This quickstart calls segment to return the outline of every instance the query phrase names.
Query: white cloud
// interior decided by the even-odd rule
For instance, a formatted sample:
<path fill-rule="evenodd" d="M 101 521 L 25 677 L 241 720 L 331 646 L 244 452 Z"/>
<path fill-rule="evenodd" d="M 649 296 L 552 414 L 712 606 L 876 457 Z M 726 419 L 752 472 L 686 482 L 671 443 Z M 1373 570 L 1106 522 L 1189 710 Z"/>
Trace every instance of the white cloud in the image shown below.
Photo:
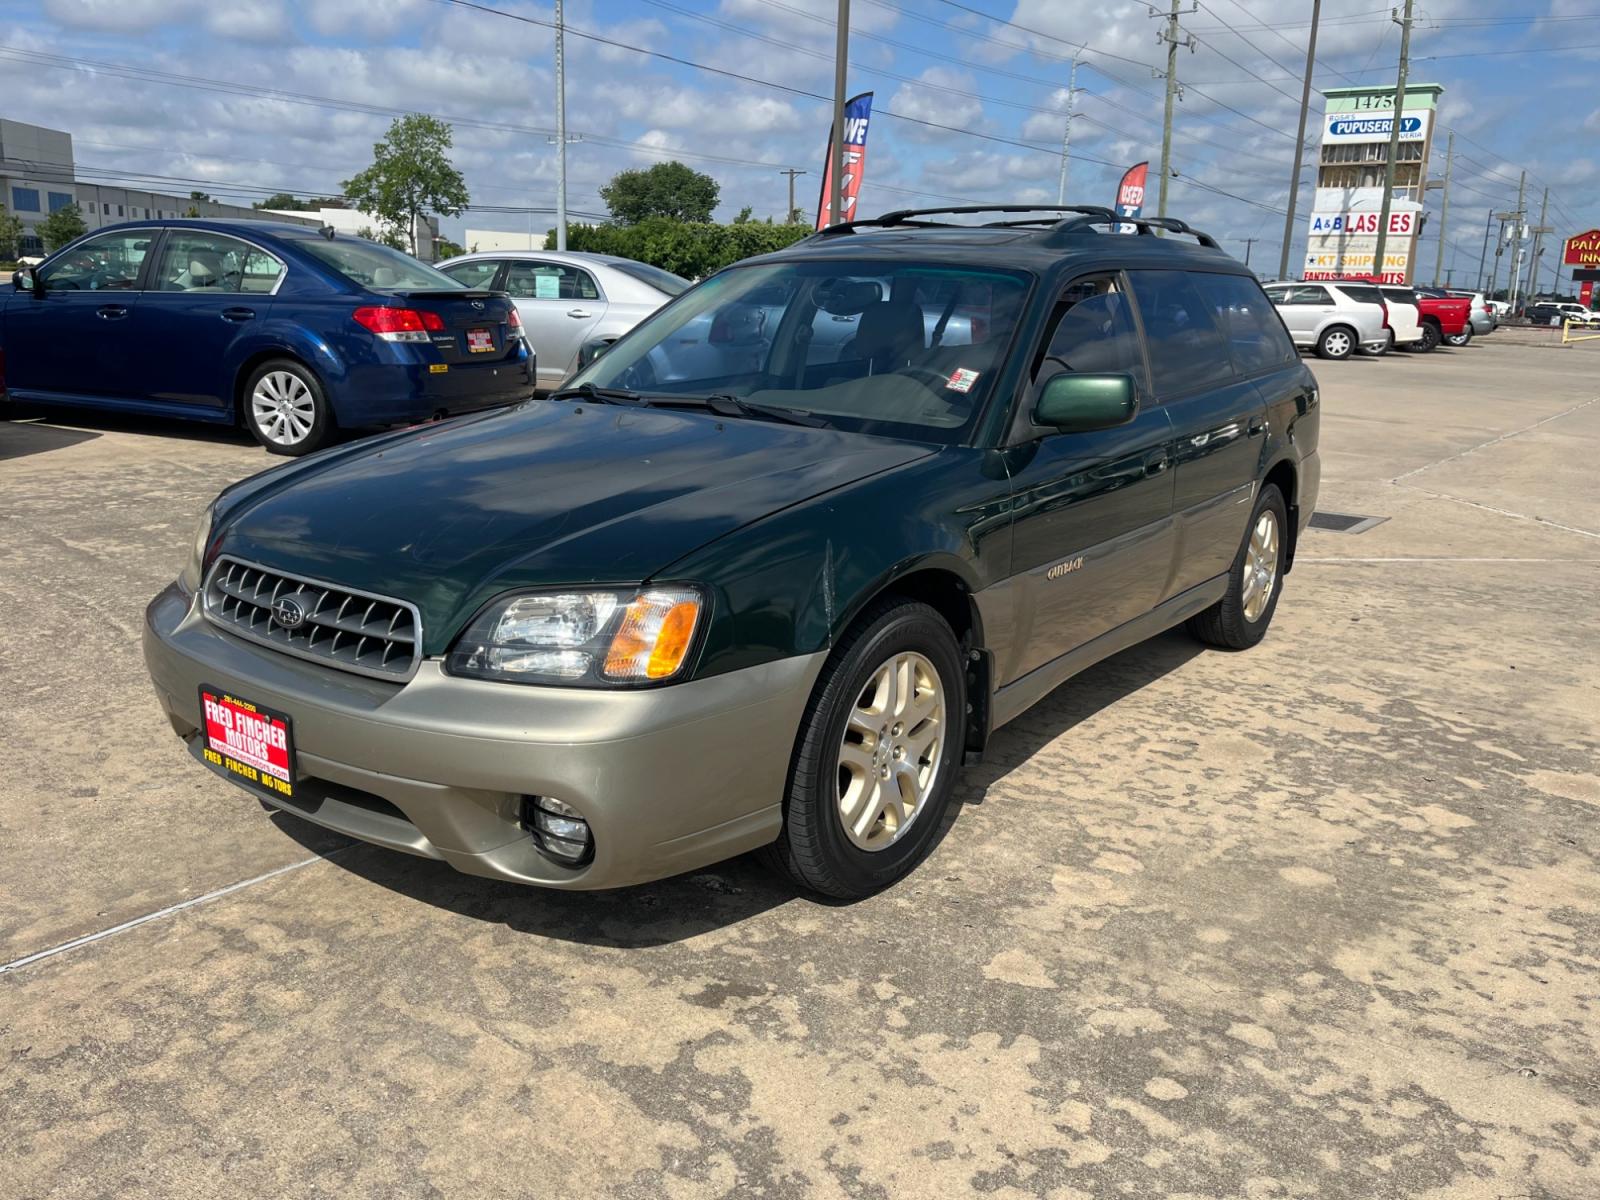
<path fill-rule="evenodd" d="M 941 141 L 960 136 L 958 131 L 980 127 L 983 123 L 984 111 L 982 102 L 972 96 L 957 93 L 973 93 L 978 90 L 976 80 L 970 72 L 942 66 L 926 68 L 918 77 L 919 83 L 902 83 L 891 97 L 889 107 L 900 115 L 950 128 L 942 129 L 896 122 L 896 133 L 918 140 Z"/>

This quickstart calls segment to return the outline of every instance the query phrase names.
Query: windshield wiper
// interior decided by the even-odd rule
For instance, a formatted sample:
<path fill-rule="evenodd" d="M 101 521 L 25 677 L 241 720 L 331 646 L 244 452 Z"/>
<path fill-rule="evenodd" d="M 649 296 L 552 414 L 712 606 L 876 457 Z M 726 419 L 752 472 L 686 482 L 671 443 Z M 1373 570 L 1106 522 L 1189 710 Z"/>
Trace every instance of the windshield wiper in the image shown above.
<path fill-rule="evenodd" d="M 813 414 L 799 410 L 750 402 L 729 393 L 714 393 L 705 396 L 677 395 L 650 398 L 644 402 L 657 406 L 679 406 L 704 408 L 719 415 L 762 418 L 777 422 L 817 428 L 828 427 L 828 421 Z"/>
<path fill-rule="evenodd" d="M 545 397 L 550 400 L 577 399 L 585 399 L 600 403 L 636 406 L 645 406 L 648 402 L 637 392 L 626 389 L 599 387 L 591 383 L 584 383 L 575 387 L 558 389 Z"/>

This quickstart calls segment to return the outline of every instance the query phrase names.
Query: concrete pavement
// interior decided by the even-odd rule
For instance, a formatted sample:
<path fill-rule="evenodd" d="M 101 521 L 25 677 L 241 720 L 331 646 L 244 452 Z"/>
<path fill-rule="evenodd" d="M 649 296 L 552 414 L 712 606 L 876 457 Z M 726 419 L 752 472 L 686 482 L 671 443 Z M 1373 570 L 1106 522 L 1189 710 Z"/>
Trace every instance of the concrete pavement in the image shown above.
<path fill-rule="evenodd" d="M 934 855 L 903 885 L 853 907 L 818 904 L 742 862 L 627 892 L 568 896 L 495 885 L 268 816 L 248 796 L 196 768 L 155 710 L 135 644 L 141 606 L 180 566 L 197 513 L 216 488 L 268 462 L 240 438 L 131 421 L 50 419 L 0 425 L 0 961 L 10 961 L 287 865 L 310 864 L 0 976 L 0 1195 L 10 1198 L 559 1196 L 678 1197 L 1590 1197 L 1600 1192 L 1600 624 L 1599 349 L 1546 350 L 1487 338 L 1458 351 L 1314 366 L 1325 388 L 1323 509 L 1390 518 L 1361 535 L 1308 533 L 1267 642 L 1247 654 L 1221 654 L 1170 633 L 1086 673 L 999 735 L 987 762 L 962 776 L 959 811 Z"/>

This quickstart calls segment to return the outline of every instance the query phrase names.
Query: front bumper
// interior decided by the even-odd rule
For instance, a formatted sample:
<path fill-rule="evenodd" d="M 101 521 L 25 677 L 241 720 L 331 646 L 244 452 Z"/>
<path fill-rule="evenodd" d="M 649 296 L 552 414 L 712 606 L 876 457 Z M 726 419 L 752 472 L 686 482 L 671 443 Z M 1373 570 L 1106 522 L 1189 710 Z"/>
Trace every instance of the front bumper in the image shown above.
<path fill-rule="evenodd" d="M 198 687 L 207 683 L 286 713 L 294 720 L 297 781 L 294 800 L 269 801 L 284 811 L 371 843 L 446 862 L 466 873 L 557 888 L 588 889 L 628 885 L 694 869 L 769 843 L 778 836 L 789 762 L 801 717 L 825 654 L 803 656 L 663 688 L 626 691 L 527 687 L 451 677 L 432 659 L 405 685 L 367 679 L 292 658 L 232 637 L 207 621 L 190 595 L 174 583 L 149 604 L 143 634 L 145 661 L 172 727 L 199 758 Z M 524 795 L 554 796 L 579 810 L 590 823 L 595 847 L 592 862 L 575 869 L 547 860 L 520 821 Z"/>

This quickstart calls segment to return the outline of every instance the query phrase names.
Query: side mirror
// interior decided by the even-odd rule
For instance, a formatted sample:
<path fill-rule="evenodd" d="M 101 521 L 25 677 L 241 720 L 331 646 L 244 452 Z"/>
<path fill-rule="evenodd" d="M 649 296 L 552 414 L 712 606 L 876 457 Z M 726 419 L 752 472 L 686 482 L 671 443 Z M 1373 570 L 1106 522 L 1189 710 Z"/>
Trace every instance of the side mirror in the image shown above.
<path fill-rule="evenodd" d="M 615 339 L 605 338 L 595 338 L 586 342 L 580 347 L 577 360 L 577 369 L 580 370 L 588 366 L 604 354 L 610 347 Z"/>
<path fill-rule="evenodd" d="M 1033 414 L 1033 423 L 1062 433 L 1089 432 L 1116 427 L 1132 421 L 1139 409 L 1134 379 L 1125 374 L 1079 374 L 1063 372 L 1048 379 L 1043 386 Z"/>
<path fill-rule="evenodd" d="M 14 272 L 12 279 L 14 290 L 21 291 L 38 292 L 42 290 L 34 268 L 22 268 Z"/>

